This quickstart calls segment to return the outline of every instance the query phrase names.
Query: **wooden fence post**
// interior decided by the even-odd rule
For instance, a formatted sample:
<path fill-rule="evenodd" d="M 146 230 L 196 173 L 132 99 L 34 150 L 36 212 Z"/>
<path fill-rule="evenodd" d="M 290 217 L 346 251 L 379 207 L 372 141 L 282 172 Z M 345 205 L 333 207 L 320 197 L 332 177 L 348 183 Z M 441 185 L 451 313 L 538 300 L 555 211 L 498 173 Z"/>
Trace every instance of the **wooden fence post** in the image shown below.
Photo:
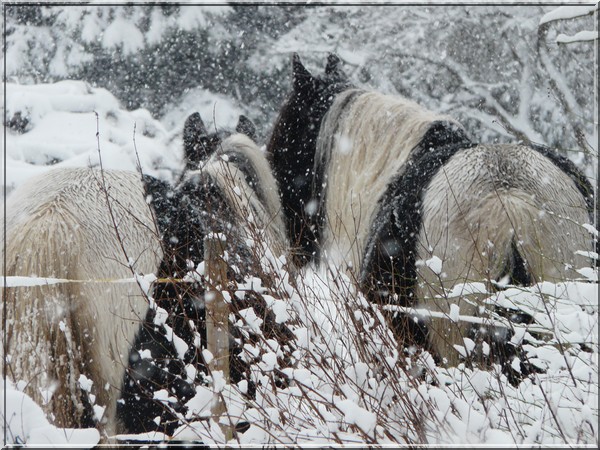
<path fill-rule="evenodd" d="M 227 286 L 227 265 L 224 258 L 226 239 L 224 235 L 212 233 L 204 238 L 204 248 L 205 268 L 208 284 L 205 296 L 206 318 L 207 348 L 211 353 L 213 358 L 208 365 L 211 373 L 222 372 L 225 384 L 229 384 L 230 371 L 229 362 L 229 305 L 225 301 L 221 290 Z M 223 400 L 224 391 L 214 393 L 212 415 L 218 422 L 221 417 L 226 416 L 226 406 Z M 232 437 L 232 428 L 230 424 L 223 424 L 219 423 L 227 443 Z"/>

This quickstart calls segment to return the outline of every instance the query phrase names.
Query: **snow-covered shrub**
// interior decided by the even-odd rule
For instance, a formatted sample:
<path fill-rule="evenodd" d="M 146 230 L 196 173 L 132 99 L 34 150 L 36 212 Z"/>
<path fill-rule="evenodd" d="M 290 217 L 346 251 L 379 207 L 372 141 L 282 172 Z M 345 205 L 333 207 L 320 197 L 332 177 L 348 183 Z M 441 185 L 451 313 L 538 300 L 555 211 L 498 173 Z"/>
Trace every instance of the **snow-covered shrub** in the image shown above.
<path fill-rule="evenodd" d="M 227 411 L 221 418 L 209 415 L 214 393 L 210 387 L 198 387 L 196 396 L 188 402 L 189 410 L 194 411 L 174 434 L 176 440 L 198 440 L 217 446 L 227 443 L 241 445 L 420 444 L 497 444 L 501 445 L 592 444 L 597 442 L 598 392 L 598 322 L 597 281 L 590 272 L 580 280 L 563 283 L 544 283 L 528 288 L 511 288 L 490 294 L 490 302 L 531 314 L 534 323 L 513 327 L 513 345 L 523 345 L 524 357 L 538 368 L 517 381 L 509 380 L 497 364 L 485 370 L 462 364 L 455 368 L 440 368 L 429 353 L 412 348 L 399 348 L 381 310 L 368 303 L 345 275 L 332 271 L 318 272 L 309 268 L 293 281 L 278 268 L 271 274 L 269 290 L 257 279 L 250 280 L 254 291 L 258 290 L 276 318 L 294 334 L 294 339 L 284 346 L 262 335 L 257 311 L 244 311 L 245 321 L 231 324 L 255 336 L 255 343 L 244 347 L 256 389 L 255 398 L 245 398 L 247 383 L 220 386 L 218 390 L 225 400 Z M 226 425 L 247 422 L 245 431 L 231 432 Z M 281 364 L 281 355 L 289 351 L 286 366 Z"/>

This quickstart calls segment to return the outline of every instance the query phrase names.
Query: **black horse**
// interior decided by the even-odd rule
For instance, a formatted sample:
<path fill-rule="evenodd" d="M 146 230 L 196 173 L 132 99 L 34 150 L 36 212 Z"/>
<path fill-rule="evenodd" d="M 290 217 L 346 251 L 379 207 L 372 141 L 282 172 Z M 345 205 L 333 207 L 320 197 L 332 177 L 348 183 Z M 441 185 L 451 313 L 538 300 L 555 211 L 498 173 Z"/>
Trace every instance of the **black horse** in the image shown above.
<path fill-rule="evenodd" d="M 231 310 L 239 321 L 238 311 L 251 307 L 264 319 L 264 334 L 283 343 L 292 337 L 284 326 L 275 322 L 262 297 L 255 292 L 246 292 L 242 299 L 236 292 L 236 283 L 244 281 L 244 277 L 258 272 L 256 253 L 248 244 L 248 238 L 257 230 L 263 230 L 262 236 L 274 252 L 286 252 L 287 242 L 280 210 L 277 186 L 264 156 L 255 144 L 245 133 L 254 136 L 252 124 L 241 115 L 237 133 L 227 136 L 208 133 L 198 113 L 187 118 L 183 138 L 187 169 L 176 187 L 151 177 L 144 177 L 145 185 L 161 236 L 164 256 L 157 274 L 161 282 L 156 284 L 151 294 L 154 304 L 150 309 L 132 348 L 122 396 L 118 408 L 119 419 L 127 433 L 158 431 L 171 435 L 183 422 L 187 412 L 186 404 L 196 393 L 196 387 L 209 384 L 207 366 L 201 353 L 207 342 L 204 296 L 207 286 L 203 271 L 204 251 L 204 238 L 210 234 L 226 237 L 224 251 L 228 256 L 227 262 L 232 302 Z M 230 380 L 234 384 L 247 379 L 249 387 L 246 395 L 252 398 L 254 386 L 250 376 L 248 359 L 241 356 L 243 344 L 253 339 L 232 327 L 230 339 Z M 160 392 L 169 397 L 167 402 Z M 255 219 L 249 224 L 249 216 Z"/>

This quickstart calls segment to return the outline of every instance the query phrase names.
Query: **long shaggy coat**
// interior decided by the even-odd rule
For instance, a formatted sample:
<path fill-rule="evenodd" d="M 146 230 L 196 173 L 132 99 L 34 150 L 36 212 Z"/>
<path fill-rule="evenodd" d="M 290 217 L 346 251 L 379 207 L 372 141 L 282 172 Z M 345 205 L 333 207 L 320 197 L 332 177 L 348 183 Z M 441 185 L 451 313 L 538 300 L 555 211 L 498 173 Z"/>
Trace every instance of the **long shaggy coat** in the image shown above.
<path fill-rule="evenodd" d="M 115 432 L 115 410 L 131 344 L 145 316 L 148 304 L 137 283 L 117 281 L 133 278 L 134 274 L 153 274 L 162 258 L 160 241 L 151 210 L 146 202 L 144 188 L 140 175 L 132 172 L 83 168 L 54 169 L 28 181 L 14 192 L 7 200 L 6 239 L 7 276 L 46 277 L 77 281 L 26 287 L 15 287 L 6 289 L 8 344 L 7 348 L 8 372 L 13 380 L 27 382 L 25 392 L 46 409 L 58 426 L 69 427 L 94 424 L 89 406 L 92 402 L 107 409 L 95 411 L 103 419 L 108 435 Z"/>

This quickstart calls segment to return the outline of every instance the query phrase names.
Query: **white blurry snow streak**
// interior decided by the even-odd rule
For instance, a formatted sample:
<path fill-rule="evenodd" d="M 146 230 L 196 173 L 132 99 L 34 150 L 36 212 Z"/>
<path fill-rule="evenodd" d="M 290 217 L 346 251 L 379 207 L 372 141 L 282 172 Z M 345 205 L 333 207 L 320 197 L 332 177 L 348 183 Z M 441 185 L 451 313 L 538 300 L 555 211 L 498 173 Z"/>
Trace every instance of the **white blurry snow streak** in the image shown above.
<path fill-rule="evenodd" d="M 575 5 L 561 6 L 549 12 L 542 17 L 539 23 L 540 25 L 559 20 L 567 20 L 592 14 L 593 13 L 598 10 L 598 3 L 594 4 L 586 5 Z M 598 31 L 583 30 L 572 36 L 560 33 L 556 38 L 556 43 L 561 44 L 567 44 L 577 42 L 593 41 L 598 39 Z"/>
<path fill-rule="evenodd" d="M 252 381 L 257 382 L 256 400 L 247 401 L 240 395 L 248 390 L 248 382 L 228 386 L 220 376 L 218 389 L 226 401 L 230 418 L 249 422 L 250 428 L 239 436 L 241 445 L 329 445 L 333 443 L 393 445 L 411 439 L 435 445 L 598 445 L 598 291 L 597 270 L 580 268 L 581 279 L 557 284 L 544 282 L 527 289 L 508 286 L 489 295 L 489 302 L 507 308 L 518 307 L 535 319 L 533 325 L 516 327 L 515 341 L 527 341 L 523 348 L 530 362 L 543 370 L 512 386 L 495 365 L 488 370 L 438 367 L 425 351 L 416 361 L 405 357 L 397 347 L 379 310 L 369 305 L 346 276 L 330 269 L 318 270 L 309 267 L 295 285 L 281 272 L 281 296 L 268 295 L 264 297 L 278 324 L 286 324 L 295 335 L 294 367 L 279 367 L 278 358 L 282 350 L 273 339 L 260 339 L 262 347 L 249 345 L 243 351 L 258 362 L 252 366 Z M 7 119 L 19 112 L 30 121 L 23 134 L 8 128 L 6 154 L 8 192 L 34 174 L 50 169 L 49 162 L 58 160 L 57 166 L 98 165 L 96 111 L 99 115 L 100 145 L 104 167 L 135 170 L 137 159 L 133 142 L 134 136 L 143 172 L 173 181 L 182 167 L 181 129 L 186 115 L 194 111 L 194 102 L 167 115 L 167 120 L 158 123 L 146 110 L 126 111 L 110 93 L 78 81 L 29 86 L 7 83 Z M 98 431 L 59 429 L 50 424 L 38 406 L 13 385 L 7 382 L 7 442 L 62 446 L 74 444 L 92 447 L 99 442 Z M 201 440 L 208 445 L 225 443 L 219 424 L 208 419 L 214 395 L 213 387 L 196 386 L 196 394 L 188 403 L 188 423 L 177 430 L 175 438 Z M 203 100 L 203 111 L 216 111 L 217 124 L 234 125 L 239 111 L 224 99 L 197 92 L 191 97 Z M 470 283 L 448 290 L 449 297 L 475 292 L 486 296 L 484 283 Z M 260 333 L 261 319 L 250 308 L 244 312 L 246 332 Z M 34 285 L 62 280 L 17 278 L 7 280 L 10 285 Z M 289 386 L 278 387 L 271 383 L 277 369 L 291 380 Z M 443 268 L 438 257 L 422 262 L 439 275 Z M 168 403 L 173 400 L 169 391 L 158 391 L 156 399 Z M 156 324 L 166 325 L 165 312 L 157 308 Z M 260 280 L 254 278 L 247 287 L 261 293 Z M 414 430 L 413 413 L 419 418 L 421 431 Z M 269 261 L 279 270 L 281 263 L 269 255 Z M 79 379 L 83 389 L 90 387 L 86 378 Z M 592 236 L 598 233 L 591 225 L 586 225 Z M 544 330 L 543 340 L 533 330 Z M 213 357 L 205 351 L 203 355 L 207 362 Z M 423 378 L 412 377 L 424 369 Z M 151 278 L 142 280 L 146 290 Z M 185 345 L 177 345 L 180 353 L 185 351 Z M 511 366 L 519 371 L 519 360 Z M 465 352 L 473 344 L 466 341 Z M 350 142 L 343 150 L 352 151 Z M 180 344 L 173 332 L 169 336 Z M 453 318 L 462 318 L 457 310 Z"/>
<path fill-rule="evenodd" d="M 556 42 L 566 44 L 576 42 L 589 41 L 593 41 L 598 39 L 598 32 L 592 31 L 584 30 L 576 33 L 575 35 L 571 36 L 563 34 L 559 34 L 556 39 Z"/>

